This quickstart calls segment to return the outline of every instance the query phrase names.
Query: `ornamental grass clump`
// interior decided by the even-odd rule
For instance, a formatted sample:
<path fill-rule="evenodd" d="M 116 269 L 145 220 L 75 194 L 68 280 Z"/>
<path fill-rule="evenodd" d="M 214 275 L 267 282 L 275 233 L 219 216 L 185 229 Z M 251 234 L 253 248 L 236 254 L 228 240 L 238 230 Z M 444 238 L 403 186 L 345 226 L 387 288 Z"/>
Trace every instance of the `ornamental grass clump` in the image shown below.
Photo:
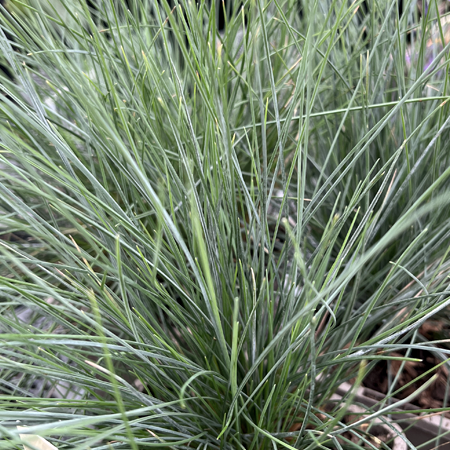
<path fill-rule="evenodd" d="M 343 449 L 352 442 L 353 448 L 375 448 L 368 428 L 360 425 L 378 415 L 385 422 L 392 405 L 352 423 L 343 420 L 354 393 L 330 406 L 329 399 L 341 382 L 352 379 L 356 387 L 377 360 L 416 361 L 393 352 L 413 346 L 420 325 L 435 314 L 447 312 L 450 273 L 448 37 L 437 1 L 429 3 L 426 13 L 414 1 L 254 0 L 237 3 L 149 0 L 47 0 L 11 0 L 1 11 L 1 64 L 9 69 L 0 78 L 0 263 L 0 449 L 23 448 L 20 435 L 36 435 L 59 449 L 139 449 L 148 447 L 178 449 Z M 427 388 L 432 379 L 404 401 Z"/>

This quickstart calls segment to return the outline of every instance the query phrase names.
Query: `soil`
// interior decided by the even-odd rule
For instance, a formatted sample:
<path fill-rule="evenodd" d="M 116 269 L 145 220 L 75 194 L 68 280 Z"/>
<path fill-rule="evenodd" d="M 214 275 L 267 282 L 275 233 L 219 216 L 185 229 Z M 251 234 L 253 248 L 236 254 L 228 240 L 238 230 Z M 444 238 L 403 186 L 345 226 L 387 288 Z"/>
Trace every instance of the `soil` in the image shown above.
<path fill-rule="evenodd" d="M 359 444 L 359 448 L 387 448 L 385 447 L 392 448 L 393 446 L 395 435 L 390 429 L 383 425 L 378 423 L 374 423 L 369 427 L 369 423 L 363 423 L 355 431 L 370 443 L 360 442 L 359 438 L 349 431 L 343 433 L 338 439 L 339 442 L 343 449 L 352 449 L 356 448 L 354 444 Z M 361 413 L 349 412 L 343 417 L 342 421 L 346 424 L 350 424 L 360 420 L 362 416 Z M 323 409 L 329 413 L 333 411 L 335 404 L 330 403 Z M 351 407 L 349 408 L 361 409 L 358 407 Z M 325 420 L 325 415 L 320 418 Z"/>
<path fill-rule="evenodd" d="M 385 427 L 378 425 L 373 425 L 370 427 L 369 434 L 365 436 L 364 431 L 368 428 L 368 424 L 362 424 L 359 430 L 359 434 L 363 436 L 371 445 L 367 443 L 360 443 L 359 446 L 363 448 L 385 448 L 385 446 L 392 449 L 393 443 L 394 434 L 389 432 Z M 356 444 L 357 444 L 361 441 L 353 433 L 347 432 L 343 434 L 346 439 Z M 341 445 L 344 447 L 347 442 L 340 440 Z"/>
<path fill-rule="evenodd" d="M 414 358 L 421 359 L 421 362 L 410 361 L 406 362 L 393 391 L 407 385 L 406 388 L 395 394 L 395 398 L 401 399 L 405 398 L 414 392 L 435 374 L 439 374 L 437 378 L 426 390 L 421 393 L 413 400 L 413 404 L 425 409 L 446 407 L 450 405 L 450 387 L 448 390 L 447 398 L 445 400 L 449 373 L 445 365 L 435 368 L 442 361 L 430 352 L 423 350 L 414 349 L 410 352 L 409 357 Z M 363 382 L 364 386 L 379 392 L 386 394 L 388 390 L 389 380 L 392 382 L 399 371 L 402 361 L 380 361 L 366 376 Z M 449 334 L 449 330 L 445 330 L 441 322 L 437 322 L 429 321 L 424 324 L 420 330 L 422 335 L 428 339 L 432 340 L 445 338 L 443 334 Z M 405 356 L 406 351 L 391 353 L 391 356 Z M 417 377 L 429 371 L 431 372 L 414 382 Z M 450 410 L 445 413 L 445 417 L 450 418 Z"/>
<path fill-rule="evenodd" d="M 450 329 L 448 323 L 440 320 L 427 320 L 420 328 L 420 333 L 427 339 L 431 341 L 437 340 L 450 339 Z M 442 342 L 439 346 L 443 348 L 450 348 L 450 342 Z"/>

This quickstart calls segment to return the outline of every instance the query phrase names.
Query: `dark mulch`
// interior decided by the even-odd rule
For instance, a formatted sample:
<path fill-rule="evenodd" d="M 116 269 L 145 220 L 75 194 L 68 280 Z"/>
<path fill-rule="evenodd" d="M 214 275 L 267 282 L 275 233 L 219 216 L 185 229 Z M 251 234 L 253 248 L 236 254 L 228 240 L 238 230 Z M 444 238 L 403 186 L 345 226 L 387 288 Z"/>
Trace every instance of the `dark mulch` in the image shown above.
<path fill-rule="evenodd" d="M 424 391 L 415 398 L 412 403 L 422 408 L 440 408 L 450 406 L 450 388 L 448 389 L 447 398 L 445 402 L 447 385 L 449 382 L 447 369 L 444 364 L 436 369 L 436 367 L 441 361 L 430 352 L 423 350 L 415 350 L 410 353 L 409 357 L 420 359 L 421 362 L 410 361 L 406 362 L 400 375 L 394 390 L 395 391 L 402 387 L 407 386 L 399 392 L 395 394 L 395 398 L 403 399 L 413 393 L 436 373 L 438 374 L 437 379 Z M 399 370 L 401 365 L 401 361 L 380 361 L 366 376 L 363 381 L 363 385 L 376 391 L 386 394 L 388 390 L 389 382 L 389 376 L 392 383 Z M 443 338 L 443 325 L 431 321 L 424 324 L 421 330 L 422 335 L 431 340 Z M 390 353 L 393 356 L 405 356 L 406 351 Z M 414 379 L 429 371 L 431 372 L 417 380 Z M 450 418 L 450 411 L 445 413 L 446 417 Z"/>

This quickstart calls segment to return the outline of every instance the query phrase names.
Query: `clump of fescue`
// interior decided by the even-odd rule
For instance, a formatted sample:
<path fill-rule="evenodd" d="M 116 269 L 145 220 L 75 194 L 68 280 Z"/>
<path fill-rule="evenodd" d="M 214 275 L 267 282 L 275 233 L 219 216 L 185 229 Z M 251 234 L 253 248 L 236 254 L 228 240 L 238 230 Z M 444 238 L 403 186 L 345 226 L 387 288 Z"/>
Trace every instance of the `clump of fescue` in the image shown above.
<path fill-rule="evenodd" d="M 0 448 L 20 448 L 18 423 L 62 449 L 194 448 L 198 449 L 341 448 L 338 437 L 349 431 L 360 435 L 359 429 L 343 422 L 345 406 L 324 414 L 324 405 L 342 381 L 355 377 L 358 385 L 368 368 L 408 342 L 414 344 L 419 324 L 448 305 L 449 195 L 448 43 L 443 32 L 439 49 L 426 47 L 430 33 L 441 20 L 434 1 L 422 18 L 415 1 L 398 2 L 254 0 L 228 9 L 224 30 L 216 28 L 221 3 L 111 0 L 88 5 L 84 0 L 11 2 L 2 14 L 1 48 L 14 80 L 2 75 L 0 111 L 1 307 Z"/>

